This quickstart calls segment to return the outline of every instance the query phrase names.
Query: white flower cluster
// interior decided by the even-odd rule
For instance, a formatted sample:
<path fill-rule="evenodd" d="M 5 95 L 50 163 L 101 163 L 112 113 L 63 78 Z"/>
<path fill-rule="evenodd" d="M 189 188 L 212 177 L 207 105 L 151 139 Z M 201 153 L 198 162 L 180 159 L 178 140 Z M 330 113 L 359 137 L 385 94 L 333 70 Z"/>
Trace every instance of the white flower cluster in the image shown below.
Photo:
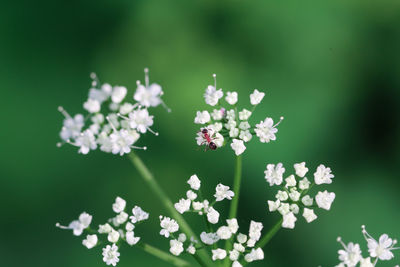
<path fill-rule="evenodd" d="M 394 247 L 398 241 L 392 239 L 386 234 L 382 234 L 379 239 L 380 240 L 375 240 L 366 230 L 364 224 L 362 227 L 362 233 L 367 243 L 369 256 L 365 258 L 362 256 L 362 252 L 359 244 L 351 242 L 346 245 L 339 236 L 337 240 L 344 248 L 338 251 L 340 264 L 335 267 L 356 267 L 358 263 L 360 267 L 373 267 L 377 265 L 378 260 L 384 261 L 391 260 L 394 256 L 392 250 L 400 249 L 400 247 Z M 397 264 L 395 267 L 399 267 Z"/>
<path fill-rule="evenodd" d="M 233 249 L 228 251 L 223 249 L 217 248 L 212 250 L 212 260 L 223 260 L 228 256 L 231 261 L 233 267 L 240 267 L 243 265 L 240 263 L 242 256 L 245 262 L 251 262 L 264 259 L 264 251 L 260 248 L 254 248 L 256 243 L 261 237 L 261 230 L 263 229 L 263 225 L 258 222 L 251 221 L 248 236 L 244 234 L 240 233 L 237 234 L 239 227 L 236 218 L 226 220 L 227 224 L 223 226 L 219 227 L 216 233 L 208 233 L 203 232 L 201 236 L 202 242 L 210 246 L 220 240 L 231 240 L 233 244 Z"/>
<path fill-rule="evenodd" d="M 97 77 L 94 73 L 91 74 L 92 82 L 92 87 L 89 91 L 88 100 L 83 104 L 83 108 L 89 113 L 85 118 L 81 113 L 74 116 L 69 115 L 61 106 L 59 110 L 65 117 L 60 134 L 62 141 L 56 145 L 60 146 L 66 143 L 79 147 L 78 153 L 87 154 L 92 150 L 99 149 L 104 152 L 123 155 L 130 152 L 132 148 L 137 149 L 146 149 L 146 147 L 138 147 L 134 145 L 141 135 L 148 131 L 156 135 L 159 135 L 150 128 L 153 124 L 153 116 L 149 114 L 148 108 L 157 106 L 161 104 L 165 105 L 161 99 L 163 92 L 160 85 L 154 83 L 149 85 L 148 70 L 145 68 L 145 86 L 138 81 L 136 91 L 133 96 L 133 101 L 125 100 L 128 92 L 127 87 L 119 86 L 112 86 L 109 84 L 100 84 Z"/>
<path fill-rule="evenodd" d="M 92 216 L 84 212 L 80 215 L 78 220 L 73 221 L 67 226 L 63 226 L 58 223 L 55 225 L 59 228 L 73 230 L 73 235 L 80 236 L 85 229 L 89 233 L 81 243 L 89 249 L 94 247 L 99 243 L 97 234 L 103 234 L 107 235 L 107 239 L 111 244 L 103 248 L 103 260 L 106 264 L 115 266 L 119 261 L 120 254 L 118 251 L 118 247 L 117 242 L 120 240 L 124 240 L 130 246 L 137 244 L 141 238 L 135 236 L 134 230 L 137 223 L 148 219 L 149 214 L 141 209 L 140 207 L 136 206 L 132 209 L 132 216 L 130 216 L 125 212 L 126 202 L 123 198 L 117 197 L 114 204 L 112 206 L 113 211 L 116 213 L 116 216 L 108 220 L 109 223 L 106 223 L 99 226 L 97 231 L 89 228 L 89 226 L 92 220 Z"/>
<path fill-rule="evenodd" d="M 198 199 L 198 193 L 194 192 L 200 190 L 201 182 L 197 175 L 192 175 L 187 182 L 190 185 L 191 189 L 186 192 L 186 198 L 180 199 L 178 203 L 175 203 L 175 208 L 178 212 L 182 214 L 186 212 L 194 212 L 200 215 L 206 214 L 208 222 L 212 224 L 217 224 L 219 219 L 220 213 L 213 208 L 213 203 L 221 201 L 225 199 L 231 200 L 234 195 L 234 192 L 230 190 L 229 186 L 226 186 L 222 184 L 218 184 L 216 187 L 215 194 L 214 193 L 215 200 L 212 204 L 206 199 L 203 200 L 202 198 Z"/>
<path fill-rule="evenodd" d="M 186 235 L 181 232 L 178 236 L 179 227 L 178 223 L 174 220 L 168 217 L 160 216 L 161 235 L 167 238 L 171 237 L 170 244 L 170 252 L 174 255 L 179 256 L 186 248 L 186 252 L 190 254 L 195 254 L 197 249 L 207 246 L 216 245 L 219 240 L 231 240 L 234 244 L 232 250 L 228 251 L 215 247 L 212 251 L 214 261 L 225 259 L 229 253 L 229 259 L 233 261 L 233 267 L 243 266 L 239 263 L 241 255 L 245 261 L 250 262 L 263 259 L 264 254 L 261 248 L 254 249 L 256 243 L 261 237 L 262 224 L 257 222 L 251 221 L 250 225 L 249 236 L 238 232 L 239 226 L 236 218 L 226 220 L 226 225 L 220 226 L 216 232 L 207 232 L 203 231 L 200 236 L 201 241 L 203 245 L 198 244 L 198 241 L 193 238 L 187 240 Z M 200 189 L 201 187 L 201 181 L 197 175 L 192 175 L 187 182 L 191 188 L 186 193 L 186 198 L 182 198 L 174 205 L 177 211 L 182 214 L 186 212 L 191 212 L 196 213 L 205 217 L 210 226 L 209 231 L 212 225 L 218 224 L 220 215 L 218 211 L 214 209 L 213 205 L 217 202 L 227 199 L 230 200 L 234 197 L 234 193 L 229 187 L 222 184 L 217 184 L 214 195 L 215 199 L 211 204 L 207 199 L 203 199 Z M 186 246 L 184 243 L 188 241 Z"/>
<path fill-rule="evenodd" d="M 186 252 L 190 254 L 196 254 L 196 249 L 195 245 L 199 242 L 192 237 L 191 237 L 189 241 L 184 233 L 180 233 L 176 239 L 175 233 L 179 231 L 179 225 L 175 220 L 168 217 L 160 216 L 160 224 L 161 228 L 160 235 L 161 235 L 167 238 L 171 237 L 170 242 L 170 253 L 178 257 L 184 250 L 184 243 L 187 241 L 189 244 L 186 249 Z"/>
<path fill-rule="evenodd" d="M 237 92 L 227 92 L 225 98 L 228 108 L 223 107 L 220 100 L 224 95 L 222 89 L 217 90 L 216 81 L 216 76 L 214 73 L 214 85 L 209 85 L 206 89 L 204 96 L 206 103 L 214 108 L 212 112 L 206 110 L 197 112 L 194 123 L 204 125 L 197 134 L 196 140 L 198 145 L 214 150 L 224 145 L 224 141 L 226 138 L 226 143 L 230 143 L 231 148 L 233 149 L 236 155 L 242 154 L 246 148 L 245 143 L 249 142 L 255 134 L 262 143 L 267 143 L 272 140 L 276 140 L 277 127 L 283 119 L 283 116 L 278 123 L 274 124 L 273 119 L 268 117 L 263 121 L 253 126 L 249 123 L 249 119 L 257 105 L 261 102 L 266 93 L 260 92 L 256 89 L 250 96 L 250 102 L 252 106 L 252 111 L 245 109 L 239 111 L 236 105 L 238 100 L 238 96 Z"/>
<path fill-rule="evenodd" d="M 294 164 L 297 180 L 294 174 L 285 178 L 285 184 L 283 187 L 283 176 L 285 169 L 281 163 L 276 164 L 268 164 L 265 171 L 265 178 L 271 187 L 275 185 L 281 186 L 281 190 L 277 192 L 275 201 L 268 200 L 269 212 L 278 211 L 283 217 L 282 227 L 292 229 L 295 227 L 295 223 L 297 219 L 295 215 L 303 213 L 301 214 L 309 224 L 317 218 L 313 208 L 318 207 L 330 211 L 331 205 L 335 198 L 335 193 L 326 191 L 328 190 L 318 192 L 316 196 L 312 197 L 308 194 L 310 189 L 314 184 L 318 185 L 325 184 L 331 184 L 334 176 L 331 172 L 331 169 L 320 164 L 314 174 L 314 181 L 310 182 L 305 176 L 309 169 L 305 166 L 305 162 Z M 315 198 L 316 205 L 313 203 Z"/>

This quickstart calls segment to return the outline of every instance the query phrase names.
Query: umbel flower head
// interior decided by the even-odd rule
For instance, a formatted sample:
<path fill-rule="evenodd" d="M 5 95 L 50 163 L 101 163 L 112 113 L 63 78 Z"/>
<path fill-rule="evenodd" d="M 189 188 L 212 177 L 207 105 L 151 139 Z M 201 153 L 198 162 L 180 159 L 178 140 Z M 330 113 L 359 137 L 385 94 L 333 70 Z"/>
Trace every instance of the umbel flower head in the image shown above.
<path fill-rule="evenodd" d="M 110 242 L 102 250 L 103 260 L 106 264 L 115 266 L 119 261 L 120 254 L 118 251 L 119 247 L 118 246 L 121 242 L 125 242 L 129 245 L 132 246 L 136 244 L 140 241 L 140 237 L 135 236 L 135 225 L 140 222 L 148 219 L 149 214 L 141 209 L 140 207 L 136 206 L 132 209 L 132 214 L 131 216 L 125 211 L 126 207 L 126 201 L 118 196 L 112 206 L 112 208 L 116 215 L 109 219 L 107 223 L 98 225 L 98 230 L 90 229 L 90 225 L 93 217 L 85 212 L 80 215 L 78 220 L 74 220 L 67 226 L 63 226 L 58 223 L 55 226 L 62 229 L 67 229 L 72 230 L 74 235 L 79 236 L 85 231 L 88 233 L 82 243 L 82 244 L 90 250 L 101 243 Z M 102 242 L 99 239 L 98 235 L 103 235 L 104 237 Z"/>
<path fill-rule="evenodd" d="M 128 153 L 133 149 L 146 149 L 146 147 L 139 147 L 135 145 L 141 134 L 148 132 L 159 135 L 151 129 L 154 123 L 154 116 L 149 113 L 148 108 L 157 106 L 161 104 L 169 110 L 161 99 L 163 92 L 160 85 L 154 83 L 149 85 L 148 69 L 145 69 L 145 86 L 138 81 L 136 91 L 130 101 L 128 97 L 128 88 L 121 86 L 112 86 L 107 83 L 101 84 L 94 73 L 91 74 L 92 82 L 87 101 L 83 103 L 83 107 L 86 111 L 88 115 L 78 114 L 71 116 L 63 107 L 59 107 L 59 111 L 65 116 L 60 134 L 62 142 L 58 143 L 58 147 L 65 143 L 79 147 L 78 153 L 87 154 L 92 150 L 99 149 L 104 152 L 122 155 Z"/>
<path fill-rule="evenodd" d="M 187 182 L 191 188 L 186 193 L 186 197 L 181 199 L 174 205 L 176 210 L 180 213 L 195 213 L 204 217 L 208 226 L 206 231 L 201 232 L 200 237 L 200 241 L 195 239 L 193 236 L 189 238 L 183 233 L 179 233 L 179 224 L 174 220 L 168 217 L 160 216 L 160 224 L 161 228 L 160 235 L 170 239 L 170 253 L 178 257 L 183 253 L 196 254 L 197 250 L 212 247 L 212 261 L 222 260 L 228 257 L 232 262 L 232 266 L 242 266 L 240 262 L 242 260 L 249 262 L 264 259 L 264 254 L 261 248 L 255 248 L 256 242 L 260 239 L 263 226 L 260 222 L 251 221 L 248 235 L 239 233 L 239 226 L 236 218 L 227 219 L 224 224 L 216 228 L 215 232 L 212 227 L 220 222 L 220 214 L 214 207 L 216 203 L 226 199 L 231 201 L 234 196 L 234 192 L 230 190 L 230 187 L 222 184 L 218 184 L 215 189 L 214 199 L 211 203 L 208 199 L 203 199 L 201 191 L 201 181 L 194 173 Z M 233 243 L 233 248 L 229 251 L 217 247 L 217 243 L 220 241 L 228 240 Z"/>
<path fill-rule="evenodd" d="M 328 184 L 332 183 L 332 178 L 335 176 L 331 173 L 331 169 L 321 164 L 314 174 L 314 181 L 310 182 L 306 175 L 309 169 L 305 166 L 305 162 L 300 163 L 294 164 L 296 175 L 291 175 L 284 179 L 285 168 L 283 167 L 282 163 L 274 164 L 268 164 L 265 171 L 265 178 L 271 187 L 275 185 L 282 187 L 276 194 L 276 200 L 268 200 L 269 212 L 279 211 L 283 218 L 282 227 L 292 229 L 295 227 L 295 223 L 297 220 L 296 214 L 301 214 L 308 223 L 310 223 L 318 218 L 313 209 L 318 207 L 329 211 L 335 198 L 335 193 L 326 191 L 319 191 L 315 197 L 311 197 L 309 194 L 309 190 L 315 185 Z"/>
<path fill-rule="evenodd" d="M 384 261 L 390 260 L 394 258 L 392 251 L 395 250 L 400 249 L 400 247 L 395 247 L 397 240 L 393 240 L 386 234 L 382 234 L 378 240 L 375 240 L 366 230 L 365 226 L 361 225 L 362 233 L 367 243 L 369 256 L 365 258 L 362 256 L 362 252 L 359 245 L 352 242 L 350 242 L 346 245 L 339 236 L 337 240 L 344 248 L 338 251 L 340 263 L 336 267 L 354 267 L 358 265 L 358 263 L 360 267 L 371 267 L 376 266 L 379 260 Z M 394 266 L 398 267 L 398 265 Z"/>
<path fill-rule="evenodd" d="M 214 73 L 214 85 L 209 85 L 206 89 L 204 95 L 205 102 L 213 108 L 211 111 L 197 111 L 194 122 L 202 126 L 196 137 L 197 144 L 213 150 L 223 146 L 225 144 L 229 144 L 234 151 L 236 155 L 242 154 L 246 148 L 245 144 L 251 140 L 255 134 L 259 138 L 260 142 L 265 143 L 276 140 L 277 127 L 283 119 L 283 116 L 276 124 L 271 117 L 267 117 L 255 125 L 250 124 L 249 120 L 257 105 L 261 102 L 266 94 L 255 89 L 250 96 L 250 103 L 252 107 L 248 109 L 244 108 L 240 110 L 237 106 L 238 98 L 238 92 L 226 92 L 225 97 L 222 89 L 217 90 L 216 77 Z"/>

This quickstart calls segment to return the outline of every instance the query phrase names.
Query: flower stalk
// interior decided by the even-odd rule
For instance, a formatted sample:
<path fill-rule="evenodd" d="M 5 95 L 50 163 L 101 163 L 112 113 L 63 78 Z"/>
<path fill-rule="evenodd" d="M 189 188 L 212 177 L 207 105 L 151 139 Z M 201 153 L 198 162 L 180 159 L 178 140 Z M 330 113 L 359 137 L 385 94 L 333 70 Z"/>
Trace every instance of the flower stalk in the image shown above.
<path fill-rule="evenodd" d="M 150 254 L 175 266 L 182 267 L 191 266 L 188 262 L 181 259 L 165 252 L 157 248 L 145 243 L 139 243 L 137 244 L 137 248 L 138 246 L 146 252 Z"/>
<path fill-rule="evenodd" d="M 234 197 L 233 197 L 231 205 L 229 214 L 229 218 L 236 218 L 237 214 L 237 210 L 239 201 L 240 187 L 241 183 L 242 171 L 242 156 L 240 155 L 236 156 L 234 174 L 234 182 L 233 187 Z"/>
<path fill-rule="evenodd" d="M 161 202 L 171 215 L 178 223 L 182 230 L 187 236 L 191 236 L 198 240 L 198 238 L 187 223 L 185 219 L 177 212 L 173 204 L 164 191 L 155 179 L 153 175 L 148 169 L 141 159 L 133 152 L 129 153 L 129 158 L 134 166 L 136 167 L 141 176 L 144 180 L 154 192 L 156 196 L 158 196 Z M 209 256 L 206 251 L 199 251 L 199 255 L 196 258 L 202 266 L 207 266 L 206 263 L 210 262 Z"/>

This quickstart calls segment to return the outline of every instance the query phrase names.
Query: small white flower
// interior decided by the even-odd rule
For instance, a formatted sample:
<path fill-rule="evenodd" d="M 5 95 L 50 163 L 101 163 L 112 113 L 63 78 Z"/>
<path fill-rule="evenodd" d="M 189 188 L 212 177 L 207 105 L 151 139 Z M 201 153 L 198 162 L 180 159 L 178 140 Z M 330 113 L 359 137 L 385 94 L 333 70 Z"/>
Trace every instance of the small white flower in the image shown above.
<path fill-rule="evenodd" d="M 79 151 L 77 152 L 84 154 L 88 154 L 90 150 L 94 150 L 98 147 L 97 146 L 93 132 L 88 129 L 87 129 L 76 138 L 76 146 L 80 147 Z"/>
<path fill-rule="evenodd" d="M 309 180 L 306 177 L 304 178 L 303 179 L 299 181 L 299 187 L 301 190 L 305 190 L 309 188 L 310 184 L 311 184 Z"/>
<path fill-rule="evenodd" d="M 131 222 L 135 224 L 136 223 L 141 221 L 146 220 L 149 218 L 149 213 L 146 212 L 141 209 L 140 207 L 136 206 L 132 209 L 132 212 L 133 216 L 130 216 Z"/>
<path fill-rule="evenodd" d="M 113 89 L 111 97 L 112 101 L 112 102 L 117 104 L 121 102 L 125 97 L 127 93 L 127 91 L 126 87 L 120 86 L 115 86 Z"/>
<path fill-rule="evenodd" d="M 103 225 L 99 225 L 99 230 L 97 231 L 101 234 L 109 233 L 114 229 L 110 226 L 111 225 L 107 223 Z"/>
<path fill-rule="evenodd" d="M 176 256 L 178 256 L 182 253 L 184 249 L 183 248 L 183 243 L 179 241 L 174 239 L 175 240 L 170 240 L 170 253 Z"/>
<path fill-rule="evenodd" d="M 84 118 L 82 114 L 78 114 L 73 117 L 73 118 L 68 115 L 64 120 L 62 129 L 60 133 L 60 137 L 65 141 L 69 140 L 71 138 L 75 138 L 79 136 L 84 125 Z M 62 111 L 65 111 L 60 107 L 59 109 Z"/>
<path fill-rule="evenodd" d="M 112 246 L 108 245 L 104 248 L 103 249 L 102 256 L 103 254 L 103 260 L 107 265 L 111 265 L 116 266 L 116 265 L 119 261 L 120 252 L 119 254 L 118 249 L 118 248 L 114 243 Z"/>
<path fill-rule="evenodd" d="M 143 106 L 148 107 L 153 106 L 151 107 L 155 107 L 162 103 L 161 96 L 163 93 L 161 86 L 155 83 L 154 83 L 147 87 L 139 83 L 134 95 L 133 98 Z"/>
<path fill-rule="evenodd" d="M 198 211 L 199 210 L 203 209 L 204 207 L 203 203 L 202 202 L 194 201 L 192 204 L 193 209 Z"/>
<path fill-rule="evenodd" d="M 129 113 L 129 120 L 131 128 L 135 129 L 139 132 L 142 133 L 146 133 L 146 131 L 150 129 L 148 128 L 153 125 L 153 117 L 155 116 L 149 115 L 148 109 L 140 109 L 136 110 L 132 111 L 134 112 Z"/>
<path fill-rule="evenodd" d="M 216 192 L 214 195 L 214 196 L 216 199 L 216 201 L 221 201 L 225 199 L 231 200 L 234 195 L 234 192 L 230 190 L 229 186 L 226 186 L 222 184 L 218 184 L 216 187 Z"/>
<path fill-rule="evenodd" d="M 188 253 L 194 255 L 196 252 L 196 248 L 192 245 L 194 244 L 190 244 L 188 248 L 186 250 Z"/>
<path fill-rule="evenodd" d="M 286 201 L 288 199 L 288 195 L 286 191 L 279 190 L 276 195 L 276 198 L 281 201 Z"/>
<path fill-rule="evenodd" d="M 240 155 L 241 154 L 245 151 L 246 147 L 245 148 L 243 140 L 233 139 L 231 144 L 231 148 L 235 151 L 236 156 Z"/>
<path fill-rule="evenodd" d="M 236 119 L 235 121 L 236 114 L 234 109 L 229 109 L 231 110 L 226 111 L 226 118 L 230 121 L 234 121 L 236 126 Z"/>
<path fill-rule="evenodd" d="M 182 214 L 190 209 L 191 201 L 190 199 L 184 199 L 182 198 L 177 204 L 176 202 L 174 206 L 177 211 Z"/>
<path fill-rule="evenodd" d="M 331 205 L 335 198 L 335 193 L 331 193 L 326 190 L 323 192 L 318 192 L 318 193 L 315 198 L 316 202 L 319 207 L 323 209 L 330 210 Z"/>
<path fill-rule="evenodd" d="M 208 111 L 197 111 L 196 118 L 195 116 L 194 123 L 199 124 L 204 124 L 209 122 L 211 118 L 210 119 L 210 115 Z"/>
<path fill-rule="evenodd" d="M 233 119 L 229 119 L 227 123 L 224 125 L 226 129 L 231 130 L 231 129 L 236 127 L 237 124 L 235 120 Z"/>
<path fill-rule="evenodd" d="M 247 240 L 247 236 L 243 234 L 239 234 L 237 238 L 239 242 L 242 242 L 240 243 L 234 243 L 234 249 L 240 252 L 244 252 L 245 251 L 245 247 L 241 244 L 244 244 Z"/>
<path fill-rule="evenodd" d="M 129 216 L 126 212 L 122 212 L 116 216 L 113 221 L 114 225 L 117 226 L 118 226 L 126 222 Z"/>
<path fill-rule="evenodd" d="M 231 105 L 233 105 L 237 103 L 238 99 L 238 93 L 236 92 L 227 92 L 227 94 L 225 98 L 226 101 Z"/>
<path fill-rule="evenodd" d="M 112 243 L 116 243 L 118 241 L 120 237 L 120 233 L 114 230 L 112 230 L 108 235 L 107 240 L 108 238 L 108 241 Z"/>
<path fill-rule="evenodd" d="M 233 219 L 228 219 L 226 220 L 228 225 L 228 227 L 232 234 L 235 234 L 238 230 L 239 226 L 238 225 L 237 219 L 235 218 L 231 218 Z"/>
<path fill-rule="evenodd" d="M 208 221 L 213 224 L 214 224 L 218 223 L 219 217 L 220 214 L 212 207 L 210 207 L 209 209 L 208 207 L 207 217 Z"/>
<path fill-rule="evenodd" d="M 122 129 L 118 131 L 114 131 L 110 136 L 110 141 L 112 145 L 112 153 L 115 154 L 120 154 L 121 156 L 125 154 L 130 153 L 131 149 L 131 147 L 137 139 L 138 135 L 136 136 L 131 134 L 128 130 Z"/>
<path fill-rule="evenodd" d="M 290 211 L 294 213 L 294 214 L 298 214 L 299 212 L 299 206 L 296 204 L 290 204 Z"/>
<path fill-rule="evenodd" d="M 356 266 L 358 262 L 362 259 L 361 252 L 359 244 L 355 244 L 351 242 L 346 246 L 341 240 L 339 237 L 338 240 L 342 245 L 344 248 L 344 250 L 339 250 L 338 252 L 339 256 L 339 260 L 341 261 L 349 267 L 352 267 Z"/>
<path fill-rule="evenodd" d="M 271 186 L 275 185 L 273 184 L 279 185 L 282 183 L 283 179 L 283 174 L 285 171 L 285 167 L 284 169 L 282 163 L 278 163 L 275 168 L 275 164 L 268 164 L 265 171 L 264 170 L 265 176 L 265 178 L 270 185 Z"/>
<path fill-rule="evenodd" d="M 283 215 L 283 218 L 282 227 L 285 228 L 293 229 L 295 227 L 295 223 L 297 219 L 292 212 L 286 213 L 288 214 Z"/>
<path fill-rule="evenodd" d="M 315 220 L 316 218 L 317 220 L 317 216 L 315 214 L 313 209 L 304 208 L 303 215 L 303 216 L 306 220 L 309 223 Z"/>
<path fill-rule="evenodd" d="M 220 240 L 219 236 L 215 233 L 209 233 L 203 232 L 200 234 L 200 238 L 203 243 L 209 245 L 211 245 L 219 241 Z"/>
<path fill-rule="evenodd" d="M 262 223 L 253 221 L 251 221 L 250 224 L 249 231 L 249 235 L 250 239 L 257 241 L 259 240 L 261 236 L 261 232 L 263 228 L 263 227 Z"/>
<path fill-rule="evenodd" d="M 261 248 L 256 248 L 258 249 L 252 249 L 251 252 L 245 255 L 245 259 L 247 262 L 251 262 L 256 260 L 260 260 L 264 259 L 264 253 Z"/>
<path fill-rule="evenodd" d="M 137 244 L 139 242 L 140 238 L 141 237 L 136 237 L 134 236 L 134 232 L 132 231 L 127 231 L 126 234 L 126 240 L 128 244 L 132 246 L 133 245 Z"/>
<path fill-rule="evenodd" d="M 82 242 L 82 244 L 85 246 L 89 249 L 93 248 L 97 243 L 98 242 L 98 238 L 96 234 L 92 234 L 94 235 L 88 235 L 87 234 L 86 239 L 85 238 Z"/>
<path fill-rule="evenodd" d="M 92 99 L 89 98 L 83 105 L 84 109 L 85 109 L 90 113 L 96 113 L 100 111 L 100 105 L 99 101 Z"/>
<path fill-rule="evenodd" d="M 211 106 L 215 106 L 218 103 L 219 99 L 223 97 L 223 94 L 222 89 L 216 90 L 217 89 L 213 86 L 209 85 L 206 89 L 204 96 L 205 100 L 206 103 Z"/>
<path fill-rule="evenodd" d="M 229 250 L 229 259 L 232 261 L 237 261 L 240 255 L 239 251 L 235 250 L 231 250 L 230 252 Z"/>
<path fill-rule="evenodd" d="M 221 120 L 223 118 L 224 114 L 224 109 L 214 109 L 211 115 L 214 120 L 217 121 Z"/>
<path fill-rule="evenodd" d="M 387 234 L 382 234 L 379 239 L 379 241 L 377 241 L 370 235 L 368 233 L 365 229 L 365 226 L 362 226 L 362 231 L 365 238 L 368 244 L 368 251 L 371 257 L 373 258 L 377 258 L 381 260 L 389 260 L 393 258 L 394 256 L 392 252 L 390 251 L 393 249 L 400 249 L 392 247 L 396 244 L 396 241 L 392 240 Z"/>
<path fill-rule="evenodd" d="M 250 125 L 248 122 L 248 121 L 243 121 L 239 123 L 239 128 L 242 130 L 247 130 L 252 127 Z"/>
<path fill-rule="evenodd" d="M 195 190 L 199 190 L 200 186 L 201 186 L 201 182 L 197 176 L 197 175 L 193 174 L 187 182 L 190 186 L 191 188 Z"/>
<path fill-rule="evenodd" d="M 112 206 L 114 212 L 118 213 L 122 212 L 125 209 L 126 205 L 126 201 L 123 199 L 119 197 L 118 196 L 115 200 L 115 202 Z"/>
<path fill-rule="evenodd" d="M 265 93 L 261 92 L 259 92 L 256 88 L 253 93 L 250 96 L 250 103 L 253 105 L 257 105 L 261 102 L 265 95 Z"/>
<path fill-rule="evenodd" d="M 197 194 L 192 191 L 193 190 L 188 190 L 186 193 L 187 198 L 193 201 L 194 200 L 197 198 Z"/>
<path fill-rule="evenodd" d="M 134 224 L 130 223 L 132 222 L 127 222 L 125 226 L 126 231 L 127 231 L 130 232 L 128 231 L 133 231 L 135 227 Z"/>
<path fill-rule="evenodd" d="M 290 206 L 290 204 L 288 203 L 281 203 L 280 207 L 278 209 L 279 213 L 281 213 L 281 215 L 285 215 L 289 213 L 291 211 Z"/>
<path fill-rule="evenodd" d="M 272 140 L 276 140 L 276 136 L 275 135 L 278 131 L 278 130 L 273 123 L 273 122 L 272 118 L 268 118 L 268 117 L 263 121 L 262 121 L 258 124 L 256 124 L 255 132 L 256 134 L 259 138 L 261 143 L 268 143 Z"/>
<path fill-rule="evenodd" d="M 277 210 L 280 206 L 280 201 L 279 199 L 275 201 L 268 200 L 269 211 L 272 212 Z"/>
<path fill-rule="evenodd" d="M 168 217 L 166 217 L 160 216 L 160 225 L 162 228 L 161 232 L 160 230 L 160 235 L 165 236 L 167 239 L 170 235 L 170 233 L 174 233 L 178 231 L 179 230 L 179 226 L 177 222 L 174 220 Z"/>
<path fill-rule="evenodd" d="M 313 200 L 309 195 L 305 195 L 302 199 L 302 203 L 306 206 L 310 206 L 313 205 Z"/>
<path fill-rule="evenodd" d="M 121 105 L 119 111 L 120 114 L 125 115 L 129 114 L 133 109 L 135 107 L 131 104 L 129 103 L 125 103 Z"/>
<path fill-rule="evenodd" d="M 245 130 L 243 131 L 244 130 L 240 131 L 239 138 L 243 140 L 244 142 L 248 142 L 252 139 L 252 135 L 249 130 Z"/>
<path fill-rule="evenodd" d="M 293 187 L 290 191 L 289 195 L 290 199 L 294 201 L 295 202 L 297 202 L 299 199 L 301 194 L 294 188 Z"/>
<path fill-rule="evenodd" d="M 360 259 L 360 267 L 374 267 L 373 263 L 371 261 L 370 257 L 366 258 L 365 259 L 363 258 Z"/>
<path fill-rule="evenodd" d="M 185 234 L 184 233 L 180 233 L 178 237 L 178 241 L 183 242 L 181 243 L 185 242 L 187 238 Z"/>
<path fill-rule="evenodd" d="M 292 187 L 296 186 L 296 182 L 297 183 L 295 178 L 294 175 L 291 175 L 285 179 L 286 183 L 285 187 Z"/>
<path fill-rule="evenodd" d="M 231 128 L 229 132 L 229 137 L 234 138 L 238 136 L 239 134 L 239 129 L 237 128 Z"/>
<path fill-rule="evenodd" d="M 247 120 L 249 119 L 252 113 L 248 110 L 247 109 L 243 109 L 243 110 L 239 112 L 239 120 L 243 120 L 241 121 Z"/>
<path fill-rule="evenodd" d="M 238 261 L 234 261 L 232 264 L 232 267 L 242 267 L 242 263 L 241 265 Z"/>
<path fill-rule="evenodd" d="M 308 171 L 308 169 L 305 165 L 305 162 L 301 162 L 303 163 L 298 163 L 294 164 L 295 172 L 296 170 L 296 175 L 302 178 L 302 176 L 303 178 Z"/>
<path fill-rule="evenodd" d="M 221 249 L 217 248 L 219 249 L 212 250 L 212 259 L 213 261 L 217 260 L 221 260 L 225 258 L 227 255 L 227 254 L 226 250 Z"/>
<path fill-rule="evenodd" d="M 334 176 L 331 172 L 331 170 L 329 167 L 325 167 L 322 163 L 321 165 L 319 165 L 315 173 L 314 174 L 314 180 L 317 185 L 324 184 L 331 184 L 332 182 L 332 178 L 334 178 Z"/>
<path fill-rule="evenodd" d="M 81 213 L 79 217 L 79 221 L 82 225 L 85 230 L 90 225 L 92 220 L 92 216 L 85 212 L 84 212 L 82 213 Z"/>
<path fill-rule="evenodd" d="M 217 231 L 217 235 L 218 235 L 220 239 L 225 240 L 230 239 L 232 235 L 232 233 L 229 228 L 228 226 L 221 226 Z"/>

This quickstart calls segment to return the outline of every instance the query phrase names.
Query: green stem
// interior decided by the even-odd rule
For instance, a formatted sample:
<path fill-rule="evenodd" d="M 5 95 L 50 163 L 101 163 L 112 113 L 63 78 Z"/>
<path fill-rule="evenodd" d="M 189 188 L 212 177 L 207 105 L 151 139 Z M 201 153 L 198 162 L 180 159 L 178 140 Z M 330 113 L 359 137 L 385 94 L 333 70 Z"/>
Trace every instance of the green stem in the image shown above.
<path fill-rule="evenodd" d="M 234 196 L 232 199 L 229 215 L 229 218 L 236 218 L 239 199 L 241 181 L 242 173 L 242 158 L 239 154 L 239 156 L 236 156 L 235 166 L 234 173 L 234 184 L 233 186 Z"/>
<path fill-rule="evenodd" d="M 171 255 L 159 249 L 145 243 L 138 243 L 137 246 L 144 250 L 146 252 L 167 262 L 172 263 L 170 264 L 180 267 L 189 266 L 191 265 L 187 262 L 177 257 Z"/>
<path fill-rule="evenodd" d="M 132 151 L 129 155 L 130 160 L 137 169 L 141 176 L 144 180 L 154 192 L 164 206 L 169 212 L 173 218 L 177 221 L 181 229 L 189 238 L 193 236 L 196 240 L 200 240 L 199 239 L 192 230 L 185 220 L 182 215 L 177 212 L 173 204 L 164 191 L 155 179 L 151 172 L 148 169 L 140 158 Z M 211 263 L 208 253 L 205 251 L 199 251 L 199 259 L 202 260 L 198 262 L 202 265 L 206 263 Z"/>
<path fill-rule="evenodd" d="M 267 232 L 268 233 L 264 235 L 260 241 L 259 240 L 258 246 L 262 248 L 265 247 L 272 238 L 281 228 L 282 223 L 283 219 L 282 218 Z"/>
<path fill-rule="evenodd" d="M 234 182 L 233 186 L 234 196 L 232 199 L 231 205 L 230 207 L 229 218 L 236 218 L 237 214 L 237 210 L 239 201 L 240 187 L 241 183 L 242 171 L 242 159 L 241 155 L 237 156 L 236 156 L 234 172 Z M 232 244 L 231 243 L 227 241 L 225 245 L 225 248 L 228 253 L 232 248 Z M 224 261 L 224 266 L 229 266 L 230 262 L 228 256 Z"/>

